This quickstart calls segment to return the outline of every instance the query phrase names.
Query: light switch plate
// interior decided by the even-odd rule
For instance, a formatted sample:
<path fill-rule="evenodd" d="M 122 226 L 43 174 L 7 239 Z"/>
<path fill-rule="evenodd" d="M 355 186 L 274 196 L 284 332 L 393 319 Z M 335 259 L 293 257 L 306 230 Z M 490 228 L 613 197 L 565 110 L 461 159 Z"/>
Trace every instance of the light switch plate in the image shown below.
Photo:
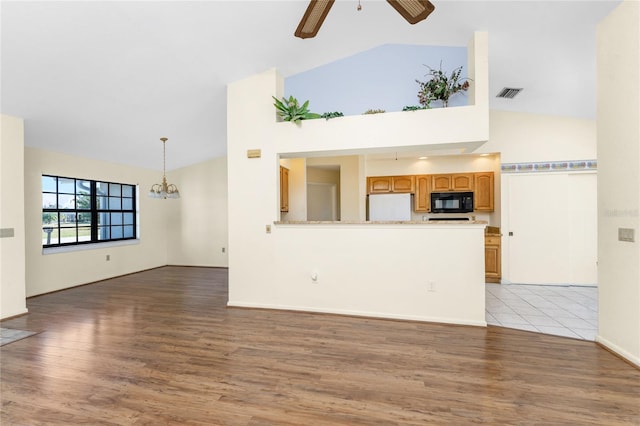
<path fill-rule="evenodd" d="M 9 238 L 14 237 L 14 228 L 0 228 L 0 238 Z"/>
<path fill-rule="evenodd" d="M 631 242 L 635 242 L 635 230 L 632 228 L 618 228 L 618 240 L 620 241 Z"/>

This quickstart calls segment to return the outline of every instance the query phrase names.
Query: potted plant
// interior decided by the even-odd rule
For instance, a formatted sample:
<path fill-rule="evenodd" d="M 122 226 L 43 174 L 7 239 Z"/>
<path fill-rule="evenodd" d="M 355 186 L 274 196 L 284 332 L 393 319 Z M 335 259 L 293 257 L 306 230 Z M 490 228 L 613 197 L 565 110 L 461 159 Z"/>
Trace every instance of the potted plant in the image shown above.
<path fill-rule="evenodd" d="M 420 87 L 418 94 L 419 103 L 425 107 L 430 109 L 432 101 L 442 101 L 444 107 L 448 107 L 449 98 L 457 93 L 467 91 L 469 87 L 469 79 L 460 77 L 462 66 L 455 68 L 448 77 L 442 68 L 440 63 L 440 69 L 435 69 L 428 66 L 429 71 L 425 76 L 430 77 L 428 81 L 424 81 L 416 80 Z"/>
<path fill-rule="evenodd" d="M 280 100 L 273 96 L 272 97 L 275 101 L 274 105 L 281 118 L 285 121 L 291 121 L 297 124 L 302 120 L 320 118 L 320 114 L 310 112 L 308 108 L 309 102 L 308 100 L 300 106 L 298 100 L 291 95 L 288 100 L 284 97 Z"/>

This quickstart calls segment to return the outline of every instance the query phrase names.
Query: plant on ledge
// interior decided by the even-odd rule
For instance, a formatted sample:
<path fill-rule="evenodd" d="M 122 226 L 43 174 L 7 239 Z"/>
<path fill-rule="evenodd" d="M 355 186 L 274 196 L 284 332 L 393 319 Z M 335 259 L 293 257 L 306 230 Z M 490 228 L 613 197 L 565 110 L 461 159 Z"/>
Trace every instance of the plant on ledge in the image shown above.
<path fill-rule="evenodd" d="M 310 112 L 308 108 L 309 102 L 308 100 L 300 107 L 298 100 L 291 95 L 288 100 L 284 97 L 280 100 L 273 96 L 272 97 L 275 101 L 274 105 L 281 118 L 285 121 L 291 121 L 297 124 L 301 120 L 320 118 L 320 114 Z"/>
<path fill-rule="evenodd" d="M 411 111 L 422 110 L 428 108 L 425 106 L 418 106 L 412 105 L 410 106 L 404 106 L 402 110 L 403 111 Z"/>
<path fill-rule="evenodd" d="M 321 113 L 321 118 L 325 118 L 327 120 L 338 117 L 342 117 L 345 115 L 341 112 L 326 112 L 322 114 Z"/>
<path fill-rule="evenodd" d="M 375 114 L 383 113 L 387 112 L 383 109 L 370 109 L 363 113 L 364 115 L 371 114 Z"/>
<path fill-rule="evenodd" d="M 440 63 L 440 68 L 437 70 L 428 66 L 429 72 L 424 76 L 431 77 L 428 81 L 424 82 L 419 80 L 416 80 L 420 88 L 418 94 L 419 103 L 426 108 L 430 108 L 431 101 L 443 101 L 443 107 L 448 107 L 449 98 L 457 93 L 467 91 L 469 87 L 469 79 L 460 77 L 462 66 L 454 69 L 449 77 L 442 69 Z"/>

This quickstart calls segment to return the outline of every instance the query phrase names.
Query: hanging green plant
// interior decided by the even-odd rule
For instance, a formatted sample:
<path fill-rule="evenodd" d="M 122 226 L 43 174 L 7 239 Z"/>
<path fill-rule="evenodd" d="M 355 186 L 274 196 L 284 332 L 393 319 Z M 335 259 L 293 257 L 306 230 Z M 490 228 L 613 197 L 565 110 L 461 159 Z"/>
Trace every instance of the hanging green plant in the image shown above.
<path fill-rule="evenodd" d="M 469 79 L 460 77 L 462 66 L 454 69 L 449 76 L 442 69 L 442 63 L 438 70 L 425 65 L 430 71 L 424 76 L 431 77 L 428 81 L 415 80 L 419 85 L 418 97 L 419 103 L 426 108 L 430 108 L 433 101 L 442 101 L 444 107 L 448 107 L 449 98 L 457 93 L 467 91 L 469 87 Z"/>
<path fill-rule="evenodd" d="M 320 114 L 310 112 L 308 108 L 309 102 L 308 100 L 300 106 L 298 100 L 291 95 L 288 100 L 284 97 L 280 100 L 273 96 L 272 97 L 275 101 L 274 105 L 281 118 L 285 121 L 291 121 L 298 124 L 300 120 L 313 119 L 320 118 Z"/>

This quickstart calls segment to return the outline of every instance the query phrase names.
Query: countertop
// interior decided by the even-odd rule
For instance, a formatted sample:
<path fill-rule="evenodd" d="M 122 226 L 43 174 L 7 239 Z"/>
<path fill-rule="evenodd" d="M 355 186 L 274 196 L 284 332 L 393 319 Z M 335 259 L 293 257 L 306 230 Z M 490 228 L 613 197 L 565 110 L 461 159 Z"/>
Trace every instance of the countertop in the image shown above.
<path fill-rule="evenodd" d="M 453 225 L 451 224 L 460 225 L 487 225 L 488 221 L 461 221 L 453 220 L 451 221 L 275 221 L 274 225 L 307 225 L 324 224 L 337 225 L 344 224 L 348 225 L 357 224 L 362 224 L 367 225 L 371 224 L 375 225 L 380 224 L 384 225 L 391 224 L 416 225 Z"/>

